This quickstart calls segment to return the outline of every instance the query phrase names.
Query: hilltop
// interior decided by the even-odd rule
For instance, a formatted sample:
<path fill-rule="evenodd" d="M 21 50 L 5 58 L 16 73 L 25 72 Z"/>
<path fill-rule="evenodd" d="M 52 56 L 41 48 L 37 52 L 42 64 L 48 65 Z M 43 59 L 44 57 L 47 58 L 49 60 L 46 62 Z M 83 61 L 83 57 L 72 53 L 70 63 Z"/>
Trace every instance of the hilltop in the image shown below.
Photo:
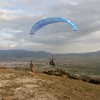
<path fill-rule="evenodd" d="M 80 80 L 74 80 L 67 77 L 63 77 L 51 75 L 47 75 L 43 73 L 38 72 L 33 76 L 28 76 L 28 72 L 26 71 L 17 70 L 5 69 L 0 69 L 0 100 L 99 100 L 100 96 L 100 85 L 91 84 L 86 82 L 84 82 Z"/>

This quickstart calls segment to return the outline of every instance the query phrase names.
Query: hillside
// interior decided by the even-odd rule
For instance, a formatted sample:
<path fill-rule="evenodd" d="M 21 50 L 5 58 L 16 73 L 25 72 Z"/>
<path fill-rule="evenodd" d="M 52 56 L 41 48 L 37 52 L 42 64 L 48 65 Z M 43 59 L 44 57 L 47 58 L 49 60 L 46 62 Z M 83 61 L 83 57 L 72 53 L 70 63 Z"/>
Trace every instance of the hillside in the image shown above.
<path fill-rule="evenodd" d="M 9 61 L 21 59 L 25 58 L 23 59 L 28 58 L 47 58 L 49 54 L 50 53 L 42 51 L 36 52 L 38 51 L 33 51 L 19 50 L 0 50 L 0 61 L 6 61 L 11 60 Z"/>
<path fill-rule="evenodd" d="M 21 59 L 26 59 L 33 58 L 31 59 L 36 58 L 36 59 L 43 58 L 55 57 L 59 58 L 74 57 L 100 57 L 100 51 L 95 52 L 81 53 L 74 53 L 60 54 L 55 54 L 55 55 L 51 53 L 43 51 L 33 51 L 19 50 L 0 50 L 0 61 L 8 61 L 9 59 L 9 61 Z"/>
<path fill-rule="evenodd" d="M 91 84 L 86 82 L 84 82 L 80 80 L 76 80 L 70 79 L 67 77 L 52 76 L 41 73 L 35 73 L 35 75 L 33 76 L 28 76 L 28 72 L 26 71 L 15 70 L 7 69 L 0 69 L 0 100 L 99 100 L 100 96 L 100 85 Z"/>

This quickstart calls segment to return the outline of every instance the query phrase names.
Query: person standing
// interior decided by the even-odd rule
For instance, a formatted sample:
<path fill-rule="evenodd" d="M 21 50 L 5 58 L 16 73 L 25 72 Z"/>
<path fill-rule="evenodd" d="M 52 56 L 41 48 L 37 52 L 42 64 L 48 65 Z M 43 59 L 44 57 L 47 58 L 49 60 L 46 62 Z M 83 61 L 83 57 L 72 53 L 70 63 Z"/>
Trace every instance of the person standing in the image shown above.
<path fill-rule="evenodd" d="M 30 65 L 30 75 L 34 76 L 32 75 L 34 75 L 35 66 L 35 62 L 32 61 L 34 60 L 31 60 Z"/>
<path fill-rule="evenodd" d="M 52 66 L 55 66 L 54 59 L 53 57 L 52 60 Z"/>
<path fill-rule="evenodd" d="M 52 65 L 52 59 L 50 57 L 50 60 L 49 64 Z"/>

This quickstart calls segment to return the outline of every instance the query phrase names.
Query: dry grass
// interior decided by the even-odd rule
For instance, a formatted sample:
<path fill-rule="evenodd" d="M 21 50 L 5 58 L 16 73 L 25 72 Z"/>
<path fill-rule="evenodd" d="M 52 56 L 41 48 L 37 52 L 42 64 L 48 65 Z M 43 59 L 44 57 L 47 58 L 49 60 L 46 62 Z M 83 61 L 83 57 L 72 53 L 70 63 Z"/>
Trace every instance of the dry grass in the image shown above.
<path fill-rule="evenodd" d="M 66 77 L 61 77 L 53 76 L 43 75 L 43 74 L 39 76 L 44 80 L 45 80 L 47 81 L 43 84 L 42 85 L 43 88 L 46 89 L 47 92 L 51 93 L 59 98 L 59 100 L 100 100 L 97 98 L 100 98 L 100 85 L 96 85 L 84 82 L 83 82 L 80 80 L 72 80 Z"/>
<path fill-rule="evenodd" d="M 35 75 L 33 76 L 28 76 L 28 72 L 21 71 L 17 70 L 4 69 L 0 69 L 0 100 L 99 100 L 100 96 L 100 85 L 96 85 L 81 81 L 82 80 L 76 80 L 70 79 L 66 77 L 52 76 L 41 73 L 35 73 Z"/>

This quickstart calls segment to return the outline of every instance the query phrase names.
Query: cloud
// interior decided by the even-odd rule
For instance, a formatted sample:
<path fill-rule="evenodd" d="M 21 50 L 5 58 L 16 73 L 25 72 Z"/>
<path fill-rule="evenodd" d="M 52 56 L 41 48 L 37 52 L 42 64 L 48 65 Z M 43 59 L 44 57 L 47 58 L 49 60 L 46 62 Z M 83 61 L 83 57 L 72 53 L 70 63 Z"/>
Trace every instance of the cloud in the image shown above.
<path fill-rule="evenodd" d="M 37 50 L 37 51 L 41 50 L 53 52 L 54 49 L 56 53 L 57 52 L 63 53 L 72 52 L 85 52 L 90 50 L 84 49 L 78 49 L 77 51 L 77 48 L 85 47 L 86 45 L 86 48 L 90 46 L 91 48 L 95 48 L 95 50 L 99 50 L 100 49 L 97 45 L 93 45 L 96 44 L 100 44 L 100 37 L 99 32 L 100 34 L 100 27 L 99 29 L 100 23 L 100 12 L 99 14 L 100 5 L 99 7 L 100 1 L 98 0 L 71 0 L 23 0 L 3 0 L 0 4 L 0 35 L 1 43 L 0 48 L 3 49 L 18 49 L 33 50 L 31 51 Z M 29 34 L 32 27 L 36 22 L 44 18 L 48 18 L 51 17 L 61 17 L 72 20 L 77 26 L 78 29 L 75 33 L 68 24 L 64 23 L 59 23 L 48 25 L 39 30 L 31 39 Z M 56 49 L 59 47 L 61 49 Z"/>

